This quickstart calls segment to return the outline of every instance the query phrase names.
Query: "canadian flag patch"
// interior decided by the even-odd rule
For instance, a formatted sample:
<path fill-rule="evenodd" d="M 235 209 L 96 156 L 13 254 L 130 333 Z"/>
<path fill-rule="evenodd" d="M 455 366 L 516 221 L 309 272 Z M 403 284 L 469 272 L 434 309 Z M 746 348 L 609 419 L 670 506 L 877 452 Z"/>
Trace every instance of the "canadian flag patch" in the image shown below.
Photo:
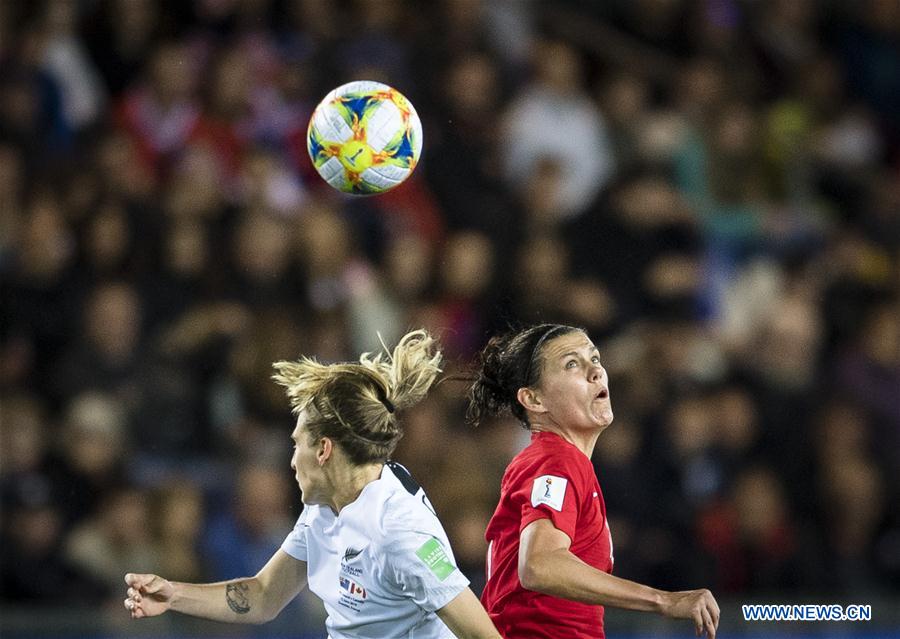
<path fill-rule="evenodd" d="M 531 496 L 531 503 L 534 508 L 541 504 L 545 504 L 558 511 L 562 511 L 565 495 L 567 483 L 567 479 L 550 475 L 546 475 L 535 478 Z"/>

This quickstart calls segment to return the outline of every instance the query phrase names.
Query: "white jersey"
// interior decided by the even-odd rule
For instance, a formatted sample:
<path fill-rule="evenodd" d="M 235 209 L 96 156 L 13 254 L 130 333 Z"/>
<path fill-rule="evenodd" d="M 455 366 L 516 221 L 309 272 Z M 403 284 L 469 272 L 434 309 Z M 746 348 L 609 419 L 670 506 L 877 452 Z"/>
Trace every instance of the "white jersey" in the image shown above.
<path fill-rule="evenodd" d="M 387 462 L 379 478 L 364 487 L 359 497 L 336 516 L 328 506 L 307 505 L 295 526 L 282 545 L 282 549 L 296 559 L 307 562 L 309 589 L 323 600 L 328 615 L 326 626 L 331 639 L 372 638 L 444 639 L 454 636 L 435 614 L 468 586 L 469 582 L 457 567 L 446 535 L 425 494 L 405 468 L 394 462 Z"/>

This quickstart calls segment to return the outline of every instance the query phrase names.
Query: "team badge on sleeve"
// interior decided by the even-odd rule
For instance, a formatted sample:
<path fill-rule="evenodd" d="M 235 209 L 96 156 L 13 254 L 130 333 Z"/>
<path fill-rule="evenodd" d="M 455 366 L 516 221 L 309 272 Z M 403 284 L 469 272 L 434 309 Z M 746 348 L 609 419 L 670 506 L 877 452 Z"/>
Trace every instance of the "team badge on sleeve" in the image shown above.
<path fill-rule="evenodd" d="M 565 495 L 566 488 L 568 481 L 567 479 L 550 475 L 546 475 L 535 478 L 531 496 L 531 503 L 534 508 L 541 504 L 545 504 L 556 510 L 561 512 Z"/>

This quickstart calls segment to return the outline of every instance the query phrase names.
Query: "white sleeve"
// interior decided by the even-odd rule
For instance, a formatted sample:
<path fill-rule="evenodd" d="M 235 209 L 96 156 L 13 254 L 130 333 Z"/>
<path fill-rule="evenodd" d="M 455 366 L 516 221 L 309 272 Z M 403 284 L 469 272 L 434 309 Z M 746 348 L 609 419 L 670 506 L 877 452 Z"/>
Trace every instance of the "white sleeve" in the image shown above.
<path fill-rule="evenodd" d="M 287 536 L 281 546 L 282 550 L 295 559 L 306 562 L 308 561 L 307 544 L 307 534 L 309 530 L 309 526 L 308 521 L 310 517 L 311 507 L 307 506 L 304 509 L 291 532 Z"/>
<path fill-rule="evenodd" d="M 386 550 L 385 557 L 387 573 L 392 585 L 404 596 L 408 597 L 424 610 L 432 612 L 444 607 L 469 585 L 469 581 L 458 569 L 451 551 L 445 539 L 425 532 L 411 531 L 403 531 L 396 534 Z"/>

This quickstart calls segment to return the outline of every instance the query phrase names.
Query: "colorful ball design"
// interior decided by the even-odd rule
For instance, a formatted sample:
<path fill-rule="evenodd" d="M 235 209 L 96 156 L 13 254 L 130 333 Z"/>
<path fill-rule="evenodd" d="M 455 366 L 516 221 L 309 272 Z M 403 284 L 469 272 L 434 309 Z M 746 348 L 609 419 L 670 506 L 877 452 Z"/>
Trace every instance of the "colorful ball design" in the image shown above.
<path fill-rule="evenodd" d="M 372 81 L 355 81 L 343 85 L 330 92 L 316 108 L 310 120 L 307 139 L 309 155 L 318 173 L 329 185 L 342 192 L 360 195 L 372 195 L 385 192 L 397 186 L 407 179 L 417 164 L 421 153 L 423 137 L 421 122 L 412 104 L 397 90 L 384 84 Z"/>

